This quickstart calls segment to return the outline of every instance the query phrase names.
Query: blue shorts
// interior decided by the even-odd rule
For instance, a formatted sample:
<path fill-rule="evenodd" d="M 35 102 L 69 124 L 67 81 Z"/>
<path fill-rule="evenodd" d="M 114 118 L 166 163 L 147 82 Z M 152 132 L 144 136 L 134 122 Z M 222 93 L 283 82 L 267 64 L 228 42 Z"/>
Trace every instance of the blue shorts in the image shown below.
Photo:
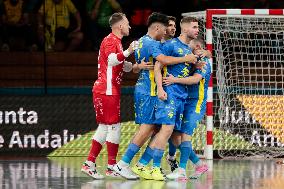
<path fill-rule="evenodd" d="M 168 94 L 168 99 L 164 101 L 159 99 L 157 99 L 157 108 L 155 116 L 156 120 L 156 124 L 169 125 L 173 125 L 176 127 L 180 127 L 183 117 L 183 113 L 185 100 L 177 98 L 173 96 Z"/>
<path fill-rule="evenodd" d="M 135 120 L 136 124 L 155 124 L 155 114 L 157 97 L 156 96 L 152 96 L 137 94 L 135 92 L 134 97 Z"/>
<path fill-rule="evenodd" d="M 182 133 L 192 136 L 193 133 L 198 124 L 202 119 L 204 116 L 205 112 L 204 110 L 199 112 L 198 114 L 196 110 L 198 99 L 188 99 L 185 104 L 184 109 L 183 116 L 183 120 L 181 126 L 182 127 L 178 130 Z"/>

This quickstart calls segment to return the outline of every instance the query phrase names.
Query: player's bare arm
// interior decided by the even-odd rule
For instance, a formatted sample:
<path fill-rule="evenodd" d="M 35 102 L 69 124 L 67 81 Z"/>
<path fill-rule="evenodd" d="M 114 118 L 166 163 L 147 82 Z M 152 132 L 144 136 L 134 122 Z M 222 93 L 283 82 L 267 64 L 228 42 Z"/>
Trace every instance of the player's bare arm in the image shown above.
<path fill-rule="evenodd" d="M 167 56 L 162 54 L 158 56 L 157 55 L 156 60 L 158 60 L 161 64 L 166 65 L 172 65 L 184 62 L 190 63 L 194 64 L 197 60 L 197 58 L 198 56 L 193 54 L 189 54 L 183 57 L 177 57 Z"/>
<path fill-rule="evenodd" d="M 170 74 L 169 76 L 165 77 L 163 77 L 163 84 L 167 86 L 168 85 L 172 85 L 170 84 L 176 83 L 188 85 L 198 84 L 202 78 L 203 77 L 199 74 L 195 74 L 192 76 L 191 76 L 184 78 L 180 78 L 174 77 L 174 76 Z"/>
<path fill-rule="evenodd" d="M 162 84 L 162 77 L 161 70 L 163 67 L 163 65 L 161 63 L 157 61 L 155 64 L 154 69 L 154 74 L 157 87 L 158 98 L 162 100 L 166 100 L 167 98 L 167 94 L 164 90 Z"/>

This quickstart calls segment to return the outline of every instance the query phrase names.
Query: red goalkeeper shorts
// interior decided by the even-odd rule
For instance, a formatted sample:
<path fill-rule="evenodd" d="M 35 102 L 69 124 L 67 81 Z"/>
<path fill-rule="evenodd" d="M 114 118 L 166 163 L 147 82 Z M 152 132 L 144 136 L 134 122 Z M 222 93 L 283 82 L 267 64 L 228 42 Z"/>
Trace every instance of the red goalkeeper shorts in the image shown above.
<path fill-rule="evenodd" d="M 96 114 L 96 119 L 98 124 L 105 124 L 109 125 L 113 124 L 120 123 L 120 95 L 108 95 L 93 93 L 93 102 Z"/>

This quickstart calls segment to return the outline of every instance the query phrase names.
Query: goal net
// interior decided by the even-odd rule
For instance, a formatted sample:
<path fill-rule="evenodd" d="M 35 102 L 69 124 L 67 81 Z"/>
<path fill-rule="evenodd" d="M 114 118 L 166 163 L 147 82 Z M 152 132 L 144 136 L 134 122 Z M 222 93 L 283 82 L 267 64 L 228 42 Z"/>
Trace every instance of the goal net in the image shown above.
<path fill-rule="evenodd" d="M 266 158 L 284 156 L 284 52 L 284 21 L 283 10 L 245 10 L 229 9 L 227 10 L 209 10 L 200 12 L 188 13 L 184 13 L 183 16 L 193 16 L 199 18 L 200 34 L 205 40 L 209 48 L 213 46 L 213 53 L 214 113 L 213 148 L 223 158 L 253 158 L 257 157 Z"/>

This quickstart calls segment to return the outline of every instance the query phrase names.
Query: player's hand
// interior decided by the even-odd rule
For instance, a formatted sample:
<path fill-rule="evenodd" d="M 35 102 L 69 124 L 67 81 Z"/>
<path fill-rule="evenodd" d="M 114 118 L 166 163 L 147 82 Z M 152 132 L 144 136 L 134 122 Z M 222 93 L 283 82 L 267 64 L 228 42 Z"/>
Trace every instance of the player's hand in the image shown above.
<path fill-rule="evenodd" d="M 139 45 L 139 42 L 137 41 L 133 41 L 129 46 L 128 51 L 130 52 L 128 53 L 133 53 L 134 51 L 134 50 L 138 49 Z"/>
<path fill-rule="evenodd" d="M 192 54 L 189 54 L 185 56 L 186 60 L 185 62 L 189 62 L 194 64 L 197 60 L 197 58 L 198 56 L 191 53 Z"/>
<path fill-rule="evenodd" d="M 165 100 L 167 100 L 167 93 L 163 90 L 165 89 L 161 88 L 159 89 L 158 90 L 158 98 L 164 101 Z"/>
<path fill-rule="evenodd" d="M 145 60 L 145 56 L 141 61 L 141 62 L 142 63 L 138 64 L 138 68 L 141 70 L 153 70 L 154 68 L 154 66 L 152 62 L 147 62 L 143 61 Z"/>
<path fill-rule="evenodd" d="M 205 66 L 203 65 L 206 65 L 206 62 L 202 61 L 198 61 L 195 65 L 195 68 L 197 69 L 201 69 Z"/>
<path fill-rule="evenodd" d="M 196 53 L 199 57 L 204 58 L 204 57 L 211 58 L 212 57 L 212 53 L 208 50 L 200 49 L 202 50 L 197 50 Z"/>
<path fill-rule="evenodd" d="M 132 63 L 127 61 L 124 61 L 123 67 L 123 71 L 126 72 L 130 72 L 132 69 Z"/>
<path fill-rule="evenodd" d="M 169 74 L 167 77 L 163 77 L 163 85 L 166 85 L 167 86 L 172 84 L 175 83 L 175 77 L 173 75 Z"/>

